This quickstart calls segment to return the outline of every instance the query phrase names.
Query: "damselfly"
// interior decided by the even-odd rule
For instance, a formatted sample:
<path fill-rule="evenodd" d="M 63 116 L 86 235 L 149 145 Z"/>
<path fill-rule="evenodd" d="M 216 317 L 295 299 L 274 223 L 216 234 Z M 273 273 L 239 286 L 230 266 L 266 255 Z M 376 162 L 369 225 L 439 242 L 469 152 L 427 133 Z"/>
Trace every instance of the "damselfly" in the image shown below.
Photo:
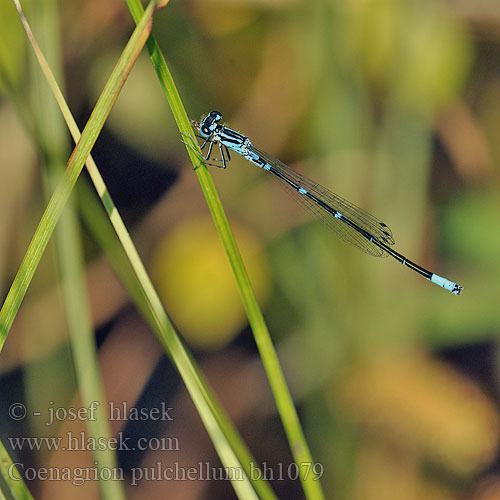
<path fill-rule="evenodd" d="M 317 216 L 342 239 L 369 254 L 378 257 L 390 256 L 427 279 L 458 296 L 463 287 L 416 264 L 390 247 L 395 244 L 392 233 L 387 225 L 355 205 L 291 169 L 277 159 L 253 146 L 249 138 L 232 129 L 221 124 L 222 114 L 217 111 L 212 111 L 200 122 L 192 121 L 204 140 L 201 151 L 208 147 L 204 160 L 210 161 L 213 149 L 216 144 L 220 153 L 220 167 L 225 169 L 231 158 L 229 150 L 237 153 L 252 163 L 276 176 L 297 195 L 296 198 L 304 207 Z"/>

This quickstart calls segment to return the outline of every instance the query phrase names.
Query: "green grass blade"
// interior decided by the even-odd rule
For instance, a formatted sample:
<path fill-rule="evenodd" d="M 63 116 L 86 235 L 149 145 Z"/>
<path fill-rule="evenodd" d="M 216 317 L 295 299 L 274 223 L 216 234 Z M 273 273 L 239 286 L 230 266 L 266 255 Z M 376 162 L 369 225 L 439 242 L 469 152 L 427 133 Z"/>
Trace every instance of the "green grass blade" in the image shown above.
<path fill-rule="evenodd" d="M 255 338 L 289 443 L 294 459 L 298 466 L 305 494 L 308 499 L 323 499 L 324 495 L 319 481 L 314 480 L 313 475 L 307 473 L 307 466 L 313 462 L 298 416 L 265 321 L 256 299 L 228 222 L 212 180 L 205 165 L 201 164 L 196 170 L 196 173 L 229 261 L 239 289 L 247 316 Z M 154 37 L 150 36 L 147 45 L 154 66 L 182 136 L 193 135 L 191 125 L 165 60 Z M 126 0 L 135 22 L 139 20 L 143 10 L 139 0 Z M 195 168 L 200 164 L 200 157 L 190 147 L 185 146 Z"/>
<path fill-rule="evenodd" d="M 84 130 L 80 139 L 74 149 L 69 160 L 62 180 L 51 198 L 19 269 L 0 312 L 0 352 L 3 347 L 6 338 L 46 246 L 74 185 L 114 103 L 134 63 L 146 40 L 151 28 L 151 18 L 158 0 L 152 0 L 141 20 L 134 31 L 100 97 Z"/>
<path fill-rule="evenodd" d="M 2 442 L 0 440 L 0 473 L 3 485 L 4 485 L 11 491 L 8 491 L 9 495 L 17 500 L 34 500 L 29 490 L 25 484 L 15 465 L 12 461 Z M 3 498 L 9 498 L 5 494 Z"/>
<path fill-rule="evenodd" d="M 86 161 L 89 172 L 104 206 L 126 253 L 134 274 L 132 278 L 123 270 L 127 267 L 117 266 L 118 273 L 123 275 L 123 280 L 130 288 L 132 295 L 164 347 L 175 363 L 187 387 L 223 463 L 228 470 L 246 471 L 244 477 L 232 482 L 239 497 L 247 499 L 257 498 L 246 474 L 251 463 L 255 465 L 255 461 L 251 456 L 229 420 L 226 416 L 188 353 L 170 323 L 119 214 L 109 194 L 97 168 L 91 157 Z M 34 46 L 43 70 L 61 108 L 62 113 L 75 140 L 79 141 L 80 133 L 58 86 L 26 22 L 25 27 Z M 272 500 L 276 498 L 267 483 L 258 479 L 256 483 L 260 498 Z M 101 236 L 107 237 L 107 232 L 101 230 Z M 113 265 L 120 261 L 110 258 Z M 242 456 L 244 465 L 240 463 Z"/>
<path fill-rule="evenodd" d="M 143 288 L 137 285 L 137 279 L 132 273 L 130 263 L 123 251 L 123 247 L 118 244 L 115 237 L 111 237 L 106 224 L 110 224 L 109 220 L 104 216 L 89 188 L 82 182 L 78 187 L 81 210 L 85 223 L 93 236 L 104 250 L 108 260 L 131 296 L 139 310 L 163 345 L 167 346 L 167 335 L 178 335 L 169 322 L 170 333 L 163 330 L 156 320 L 148 300 L 145 300 L 145 293 Z M 239 462 L 239 467 L 249 476 L 260 499 L 266 500 L 276 500 L 276 497 L 266 481 L 259 479 L 255 479 L 250 476 L 250 467 L 259 468 L 255 458 L 251 455 L 243 441 L 215 397 L 194 359 L 186 352 L 197 375 L 197 389 L 205 400 L 204 406 L 197 411 L 210 411 L 215 417 L 227 441 L 233 450 Z M 176 362 L 166 346 L 166 352 L 176 364 Z"/>
<path fill-rule="evenodd" d="M 95 341 L 86 289 L 81 234 L 73 203 L 69 200 L 54 233 L 56 261 L 61 287 L 79 392 L 83 407 L 88 407 L 97 402 L 94 418 L 86 421 L 87 432 L 97 443 L 104 438 L 108 443 L 111 435 L 100 376 Z M 54 190 L 61 176 L 67 156 L 67 134 L 65 125 L 48 85 L 40 85 L 36 77 L 32 92 L 38 144 L 44 153 L 43 158 L 47 173 L 48 184 L 47 195 Z M 33 5 L 35 19 L 48 59 L 58 75 L 62 75 L 59 33 L 58 1 L 47 0 Z M 92 451 L 96 467 L 101 471 L 116 470 L 118 465 L 115 452 L 109 447 Z M 111 500 L 125 500 L 125 495 L 122 482 L 110 480 L 100 479 L 99 486 L 103 498 Z M 39 70 L 35 58 L 30 57 L 34 75 Z M 108 475 L 99 473 L 99 477 L 104 478 Z"/>

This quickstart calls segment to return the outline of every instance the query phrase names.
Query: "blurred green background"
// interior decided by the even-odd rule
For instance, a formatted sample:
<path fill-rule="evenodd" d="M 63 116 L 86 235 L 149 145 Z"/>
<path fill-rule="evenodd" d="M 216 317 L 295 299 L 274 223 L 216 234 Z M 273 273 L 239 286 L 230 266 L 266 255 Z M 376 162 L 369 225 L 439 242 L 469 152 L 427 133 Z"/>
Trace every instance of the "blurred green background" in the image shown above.
<path fill-rule="evenodd" d="M 392 228 L 398 252 L 465 287 L 459 298 L 435 286 L 390 259 L 374 259 L 345 244 L 293 202 L 274 179 L 242 159 L 234 157 L 227 170 L 211 170 L 282 361 L 315 459 L 324 466 L 323 484 L 328 498 L 376 500 L 500 498 L 499 455 L 498 335 L 500 324 L 500 191 L 498 167 L 500 159 L 500 3 L 429 0 L 195 0 L 173 1 L 155 16 L 153 29 L 191 119 L 216 108 L 228 125 L 250 137 L 255 145 L 377 216 Z M 258 458 L 275 464 L 291 462 L 238 294 L 183 145 L 146 53 L 138 61 L 94 150 L 94 157 L 153 277 L 169 313 Z M 43 112 L 45 83 L 34 64 L 13 5 L 6 0 L 0 4 L 0 280 L 4 297 L 45 206 L 44 138 L 64 132 L 57 113 Z M 217 460 L 182 387 L 114 275 L 88 227 L 93 213 L 81 216 L 89 295 L 106 392 L 116 400 L 145 405 L 165 399 L 176 408 L 176 420 L 169 429 L 124 427 L 132 435 L 179 435 L 182 445 L 176 461 Z M 73 113 L 83 126 L 134 26 L 124 1 L 26 2 L 27 15 L 64 87 Z M 48 249 L 0 358 L 3 409 L 21 398 L 37 408 L 52 400 L 64 406 L 74 399 L 75 385 L 53 249 Z M 129 498 L 234 498 L 229 485 L 217 481 L 192 484 L 144 483 L 129 490 Z M 42 496 L 91 498 L 98 491 L 36 483 L 30 486 Z M 9 420 L 0 427 L 1 435 L 43 435 L 44 429 L 33 419 L 22 426 Z M 125 468 L 173 458 L 149 452 L 118 455 Z M 295 480 L 271 482 L 280 498 L 303 498 Z M 80 180 L 75 205 L 83 215 L 93 195 Z M 24 458 L 39 465 L 54 459 L 43 449 Z M 65 138 L 61 147 L 67 160 L 73 146 Z"/>

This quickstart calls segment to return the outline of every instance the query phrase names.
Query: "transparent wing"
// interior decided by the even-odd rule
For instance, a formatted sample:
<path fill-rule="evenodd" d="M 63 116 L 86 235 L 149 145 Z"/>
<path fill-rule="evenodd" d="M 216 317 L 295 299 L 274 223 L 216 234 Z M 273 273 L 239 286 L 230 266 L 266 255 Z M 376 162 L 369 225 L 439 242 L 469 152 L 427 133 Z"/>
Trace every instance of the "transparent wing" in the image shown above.
<path fill-rule="evenodd" d="M 288 167 L 280 161 L 270 155 L 252 146 L 252 150 L 285 177 L 306 190 L 335 210 L 385 245 L 391 245 L 395 243 L 391 230 L 387 225 L 357 206 Z M 343 240 L 357 247 L 366 253 L 378 257 L 387 257 L 388 255 L 385 251 L 368 239 L 354 228 L 333 215 L 308 197 L 299 193 L 285 182 L 281 182 L 284 187 L 288 186 L 287 190 L 292 197 L 307 210 L 316 216 L 338 236 Z"/>

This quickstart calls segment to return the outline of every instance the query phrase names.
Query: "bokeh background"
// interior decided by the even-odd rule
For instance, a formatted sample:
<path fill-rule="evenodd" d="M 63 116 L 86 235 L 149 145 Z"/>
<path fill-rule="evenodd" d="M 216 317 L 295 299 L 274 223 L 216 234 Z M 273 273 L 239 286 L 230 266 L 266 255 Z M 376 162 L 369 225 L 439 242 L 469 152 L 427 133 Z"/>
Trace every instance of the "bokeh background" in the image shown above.
<path fill-rule="evenodd" d="M 226 123 L 250 137 L 254 144 L 377 216 L 393 229 L 398 252 L 465 287 L 461 297 L 453 296 L 390 259 L 374 259 L 346 245 L 299 207 L 273 178 L 238 157 L 224 170 L 211 170 L 283 364 L 315 460 L 324 466 L 323 484 L 328 498 L 376 500 L 451 499 L 493 500 L 500 498 L 498 337 L 500 329 L 500 182 L 500 4 L 494 1 L 432 0 L 174 0 L 155 16 L 154 31 L 191 119 L 215 108 L 223 113 Z M 259 461 L 286 469 L 292 461 L 239 297 L 200 189 L 146 51 L 141 55 L 92 153 L 157 286 L 167 310 Z M 177 436 L 180 450 L 118 453 L 124 470 L 177 461 L 187 467 L 203 460 L 217 466 L 217 457 L 178 376 L 134 307 L 96 242 L 92 226 L 96 198 L 84 173 L 73 201 L 81 228 L 88 292 L 103 381 L 109 400 L 147 409 L 165 403 L 174 409 L 172 422 L 115 422 L 113 429 L 133 438 Z M 48 187 L 43 136 L 63 136 L 62 157 L 67 158 L 73 148 L 58 115 L 47 106 L 45 83 L 31 57 L 14 5 L 5 0 L 0 5 L 0 284 L 5 296 L 45 206 Z M 23 401 L 30 408 L 75 405 L 77 390 L 53 246 L 48 248 L 0 357 L 2 416 L 13 402 Z M 134 25 L 124 1 L 26 2 L 27 15 L 64 87 L 73 113 L 83 127 Z M 228 481 L 145 481 L 127 488 L 128 498 L 235 498 Z M 9 449 L 8 436 L 57 436 L 68 430 L 68 421 L 47 428 L 35 417 L 19 422 L 1 417 L 0 436 Z M 27 482 L 37 498 L 98 498 L 97 484 Z M 13 457 L 36 468 L 51 463 L 87 463 L 90 455 L 53 453 L 43 448 L 37 451 L 11 451 Z M 303 498 L 298 482 L 276 478 L 271 484 L 280 498 Z"/>

